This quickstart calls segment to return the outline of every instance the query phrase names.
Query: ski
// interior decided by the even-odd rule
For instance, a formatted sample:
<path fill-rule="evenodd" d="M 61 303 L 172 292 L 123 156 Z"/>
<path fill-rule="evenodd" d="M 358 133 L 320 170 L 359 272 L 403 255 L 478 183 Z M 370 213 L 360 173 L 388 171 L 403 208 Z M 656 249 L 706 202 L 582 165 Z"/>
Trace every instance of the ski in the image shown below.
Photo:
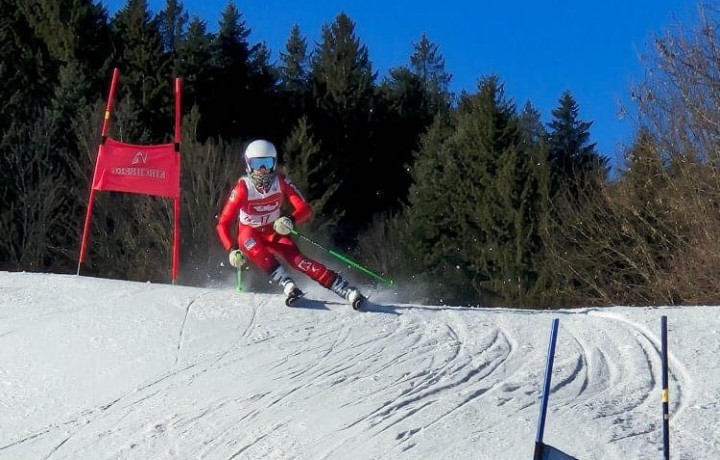
<path fill-rule="evenodd" d="M 285 304 L 289 307 L 295 307 L 319 309 L 327 309 L 328 301 L 310 299 L 304 296 L 304 293 L 300 292 L 301 293 L 292 293 L 285 298 Z M 350 305 L 354 311 L 361 311 L 368 299 L 363 296 L 361 296 L 350 303 Z M 330 302 L 331 305 L 334 302 Z"/>

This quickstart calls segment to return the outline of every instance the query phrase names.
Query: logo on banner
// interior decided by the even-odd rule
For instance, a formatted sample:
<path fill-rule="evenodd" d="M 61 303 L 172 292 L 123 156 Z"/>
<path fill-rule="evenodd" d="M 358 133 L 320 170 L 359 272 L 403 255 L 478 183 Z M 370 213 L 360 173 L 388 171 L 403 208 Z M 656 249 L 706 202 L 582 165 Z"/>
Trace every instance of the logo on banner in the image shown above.
<path fill-rule="evenodd" d="M 134 155 L 131 165 L 135 165 L 140 163 L 145 164 L 147 163 L 147 153 L 140 151 L 139 151 Z"/>

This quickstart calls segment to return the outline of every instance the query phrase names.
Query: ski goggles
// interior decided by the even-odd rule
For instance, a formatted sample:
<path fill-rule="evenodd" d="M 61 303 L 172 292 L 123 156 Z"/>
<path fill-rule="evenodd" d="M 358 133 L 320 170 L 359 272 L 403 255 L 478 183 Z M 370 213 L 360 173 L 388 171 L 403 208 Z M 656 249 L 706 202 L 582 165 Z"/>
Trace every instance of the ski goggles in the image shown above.
<path fill-rule="evenodd" d="M 264 168 L 268 171 L 273 171 L 275 166 L 275 159 L 271 157 L 257 157 L 248 159 L 248 165 L 251 171 L 256 171 Z"/>

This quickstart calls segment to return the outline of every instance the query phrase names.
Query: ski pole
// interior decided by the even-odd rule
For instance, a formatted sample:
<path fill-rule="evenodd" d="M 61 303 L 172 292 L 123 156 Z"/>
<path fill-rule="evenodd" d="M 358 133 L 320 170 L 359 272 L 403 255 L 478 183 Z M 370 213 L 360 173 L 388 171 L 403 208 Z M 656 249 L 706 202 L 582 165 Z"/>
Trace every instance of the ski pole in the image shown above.
<path fill-rule="evenodd" d="M 240 254 L 236 255 L 237 266 L 236 285 L 236 291 L 241 292 L 245 289 L 243 289 L 242 280 L 242 266 L 244 263 L 244 259 L 242 255 L 243 254 Z"/>
<path fill-rule="evenodd" d="M 242 268 L 238 266 L 237 271 L 236 291 L 241 292 L 243 291 L 242 278 Z"/>
<path fill-rule="evenodd" d="M 355 262 L 343 255 L 331 249 L 327 249 L 315 241 L 293 229 L 291 232 L 292 234 L 302 238 L 307 241 L 354 268 L 364 273 L 386 285 L 391 287 L 394 283 L 393 280 L 387 279 L 377 274 Z"/>

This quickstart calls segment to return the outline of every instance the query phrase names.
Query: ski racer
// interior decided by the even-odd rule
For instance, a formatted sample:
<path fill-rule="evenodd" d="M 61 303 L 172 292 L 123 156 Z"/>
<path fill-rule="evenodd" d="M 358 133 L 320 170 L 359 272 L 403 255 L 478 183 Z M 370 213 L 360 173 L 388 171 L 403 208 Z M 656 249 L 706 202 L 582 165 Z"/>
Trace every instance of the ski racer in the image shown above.
<path fill-rule="evenodd" d="M 221 212 L 216 229 L 223 246 L 229 253 L 229 263 L 236 268 L 242 263 L 242 254 L 282 287 L 287 299 L 287 306 L 303 294 L 277 257 L 283 259 L 290 267 L 304 274 L 349 302 L 356 308 L 364 298 L 359 291 L 339 275 L 322 264 L 303 255 L 289 235 L 296 225 L 308 221 L 312 216 L 312 211 L 300 192 L 287 176 L 277 170 L 277 150 L 271 142 L 264 140 L 255 140 L 247 145 L 244 154 L 247 174 L 239 178 Z M 294 210 L 289 216 L 281 215 L 281 208 L 287 199 Z M 238 227 L 235 240 L 232 235 L 234 225 Z"/>

